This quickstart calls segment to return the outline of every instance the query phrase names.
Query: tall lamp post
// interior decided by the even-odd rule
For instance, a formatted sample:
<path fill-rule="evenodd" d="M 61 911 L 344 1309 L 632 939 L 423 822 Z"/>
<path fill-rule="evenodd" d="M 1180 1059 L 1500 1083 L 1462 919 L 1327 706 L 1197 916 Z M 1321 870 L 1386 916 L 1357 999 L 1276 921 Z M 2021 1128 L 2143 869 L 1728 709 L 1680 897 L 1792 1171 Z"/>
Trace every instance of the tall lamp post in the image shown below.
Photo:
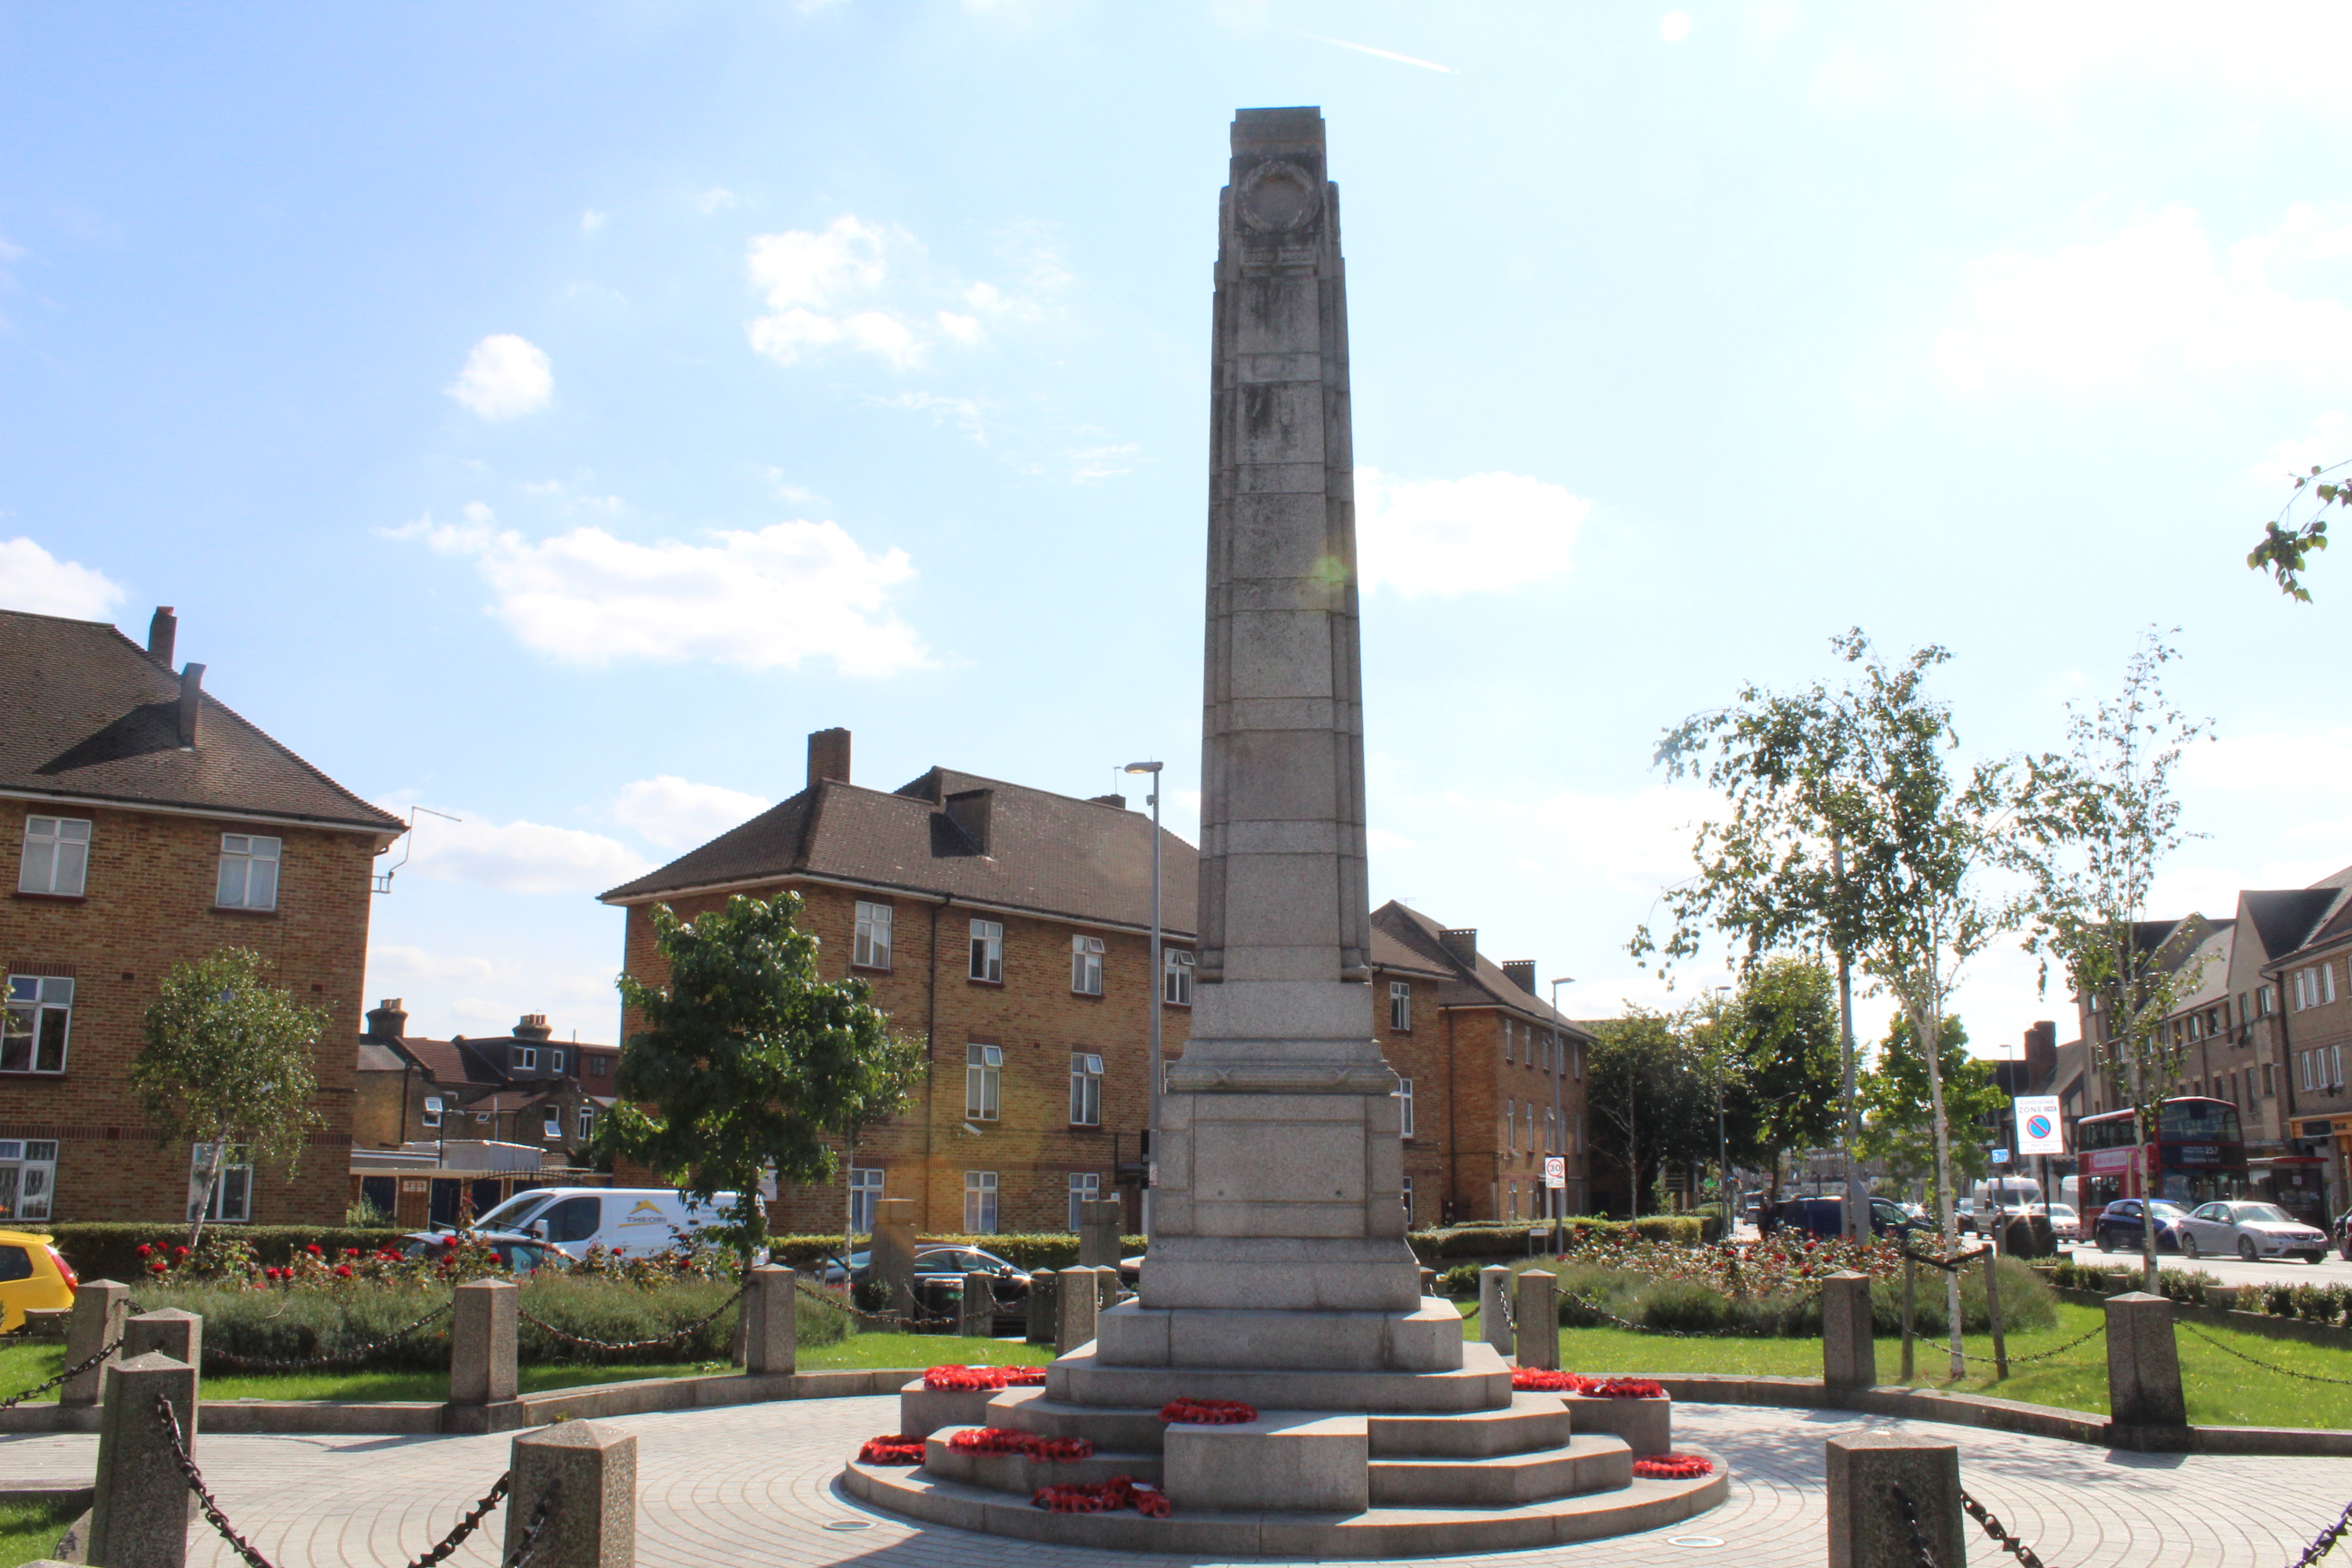
<path fill-rule="evenodd" d="M 1152 761 L 1127 763 L 1124 773 L 1149 775 L 1150 780 L 1151 835 L 1151 921 L 1150 947 L 1150 1000 L 1149 1010 L 1149 1087 L 1147 1121 L 1148 1137 L 1142 1199 L 1142 1226 L 1147 1240 L 1152 1231 L 1151 1192 L 1155 1185 L 1163 1071 L 1162 1052 L 1162 1019 L 1165 982 L 1162 950 L 1161 901 L 1160 786 L 1162 762 Z"/>
<path fill-rule="evenodd" d="M 1716 1030 L 1715 1049 L 1711 1052 L 1718 1138 L 1718 1200 L 1724 1205 L 1722 1237 L 1727 1242 L 1733 1239 L 1738 1219 L 1735 1187 L 1727 1158 L 1727 1142 L 1722 1078 L 1723 1054 L 1726 1045 L 1722 1019 L 1718 1016 Z M 1727 986 L 1712 988 L 1719 997 L 1730 989 Z"/>
<path fill-rule="evenodd" d="M 1562 1248 L 1562 1211 L 1565 1191 L 1565 1165 L 1569 1142 L 1565 1126 L 1562 1099 L 1562 1080 L 1566 1074 L 1568 1044 L 1559 1032 L 1557 1021 L 1559 1016 L 1558 992 L 1560 985 L 1573 983 L 1573 977 L 1559 977 L 1551 980 L 1551 1007 L 1556 1020 L 1552 1028 L 1554 1053 L 1553 1088 L 1554 1091 L 1553 1121 L 1555 1145 L 1563 1162 L 1563 1185 L 1551 1193 L 1553 1228 L 1553 1253 L 1558 1256 Z"/>

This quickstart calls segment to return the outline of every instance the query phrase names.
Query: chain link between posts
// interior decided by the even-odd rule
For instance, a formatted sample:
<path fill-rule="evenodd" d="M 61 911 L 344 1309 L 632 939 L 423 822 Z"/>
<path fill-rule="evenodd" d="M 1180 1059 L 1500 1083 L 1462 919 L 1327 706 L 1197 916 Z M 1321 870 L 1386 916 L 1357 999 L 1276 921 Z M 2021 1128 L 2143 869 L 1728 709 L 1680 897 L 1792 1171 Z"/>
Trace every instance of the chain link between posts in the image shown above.
<path fill-rule="evenodd" d="M 2021 1568 L 2046 1568 L 2042 1560 L 2021 1539 L 2011 1532 L 1986 1507 L 1962 1489 L 1959 1499 L 1963 1510 L 1981 1527 L 1986 1534 L 2018 1561 Z"/>
<path fill-rule="evenodd" d="M 610 1352 L 626 1352 L 681 1343 L 702 1331 L 744 1297 L 747 1288 L 740 1288 L 709 1313 L 667 1334 L 626 1342 L 607 1342 L 576 1334 L 518 1308 L 519 1318 L 562 1342 L 577 1347 Z"/>
<path fill-rule="evenodd" d="M 303 1370 L 351 1364 L 363 1361 L 452 1311 L 454 1303 L 444 1303 L 419 1318 L 381 1338 L 353 1349 L 316 1357 L 278 1358 L 242 1355 L 205 1346 L 203 1353 L 207 1363 L 216 1363 L 225 1367 L 271 1370 Z"/>
<path fill-rule="evenodd" d="M 2304 1381 L 2335 1385 L 2352 1386 L 2352 1379 L 2341 1379 L 2305 1372 L 2263 1361 L 2221 1342 L 2186 1323 L 2179 1323 L 2176 1327 L 2214 1348 L 2258 1368 Z"/>
<path fill-rule="evenodd" d="M 910 1317 L 903 1319 L 891 1315 L 871 1313 L 859 1309 L 845 1300 L 833 1297 L 796 1276 L 795 1286 L 799 1294 L 847 1315 L 859 1322 L 875 1324 L 897 1331 L 935 1326 L 960 1327 L 961 1320 L 950 1317 Z"/>
<path fill-rule="evenodd" d="M 1887 1496 L 1906 1532 L 1906 1546 L 1914 1568 L 1939 1568 L 1929 1543 L 1922 1531 L 1917 1509 L 1908 1493 L 1899 1483 L 1889 1485 Z"/>
<path fill-rule="evenodd" d="M 41 1384 L 22 1391 L 0 1400 L 0 1409 L 12 1408 L 28 1399 L 60 1387 L 66 1383 L 100 1366 L 120 1351 L 124 1340 L 119 1336 L 89 1357 Z"/>

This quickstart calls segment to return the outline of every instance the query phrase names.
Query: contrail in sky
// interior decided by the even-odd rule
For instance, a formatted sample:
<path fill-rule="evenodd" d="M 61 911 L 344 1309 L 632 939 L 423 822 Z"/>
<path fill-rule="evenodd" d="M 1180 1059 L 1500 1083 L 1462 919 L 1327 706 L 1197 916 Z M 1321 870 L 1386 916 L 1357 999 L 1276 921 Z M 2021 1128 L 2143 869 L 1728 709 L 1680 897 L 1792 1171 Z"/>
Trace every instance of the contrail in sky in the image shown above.
<path fill-rule="evenodd" d="M 1287 29 L 1301 37 L 1380 58 L 1445 74 L 1456 74 L 1451 67 L 1367 45 L 1292 28 Z"/>

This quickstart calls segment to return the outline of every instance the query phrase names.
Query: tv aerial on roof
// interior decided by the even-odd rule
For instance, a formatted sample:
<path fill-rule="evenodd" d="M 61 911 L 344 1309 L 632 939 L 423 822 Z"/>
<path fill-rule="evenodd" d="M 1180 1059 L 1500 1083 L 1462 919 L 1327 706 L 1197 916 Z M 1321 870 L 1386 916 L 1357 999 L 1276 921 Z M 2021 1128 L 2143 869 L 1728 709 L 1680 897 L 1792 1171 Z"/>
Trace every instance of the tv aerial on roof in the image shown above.
<path fill-rule="evenodd" d="M 383 872 L 372 876 L 372 893 L 389 895 L 395 872 L 408 862 L 415 841 L 416 817 L 420 812 L 454 822 L 463 822 L 462 817 L 421 805 L 411 805 L 408 815 L 408 831 L 404 836 L 402 857 Z"/>

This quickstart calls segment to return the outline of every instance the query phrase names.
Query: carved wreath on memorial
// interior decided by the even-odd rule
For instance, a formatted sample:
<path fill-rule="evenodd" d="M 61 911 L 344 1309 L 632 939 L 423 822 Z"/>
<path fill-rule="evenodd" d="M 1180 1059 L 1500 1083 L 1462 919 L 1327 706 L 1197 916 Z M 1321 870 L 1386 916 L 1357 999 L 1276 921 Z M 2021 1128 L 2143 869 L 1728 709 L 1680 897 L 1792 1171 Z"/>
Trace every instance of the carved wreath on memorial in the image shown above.
<path fill-rule="evenodd" d="M 1257 233 L 1294 232 L 1309 226 L 1319 214 L 1322 198 L 1320 183 L 1293 162 L 1272 158 L 1257 164 L 1244 176 L 1237 198 L 1237 211 L 1244 226 Z"/>

